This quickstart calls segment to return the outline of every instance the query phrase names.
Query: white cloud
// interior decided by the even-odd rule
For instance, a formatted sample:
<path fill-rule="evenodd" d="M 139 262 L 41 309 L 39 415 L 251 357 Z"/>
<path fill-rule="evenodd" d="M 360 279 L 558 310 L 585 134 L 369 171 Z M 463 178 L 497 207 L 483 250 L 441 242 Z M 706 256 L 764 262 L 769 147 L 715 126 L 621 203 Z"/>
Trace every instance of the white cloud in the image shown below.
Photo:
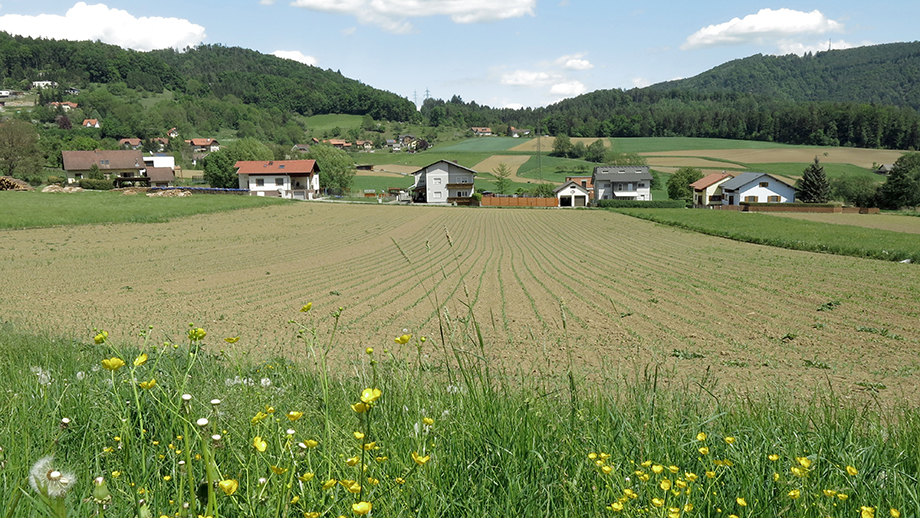
<path fill-rule="evenodd" d="M 527 15 L 533 16 L 536 0 L 338 0 L 334 2 L 327 0 L 292 0 L 291 5 L 297 7 L 334 14 L 355 16 L 360 23 L 378 26 L 386 31 L 394 33 L 408 33 L 413 29 L 408 19 L 414 17 L 449 16 L 453 22 L 463 24 L 495 21 Z"/>
<path fill-rule="evenodd" d="M 635 77 L 630 79 L 633 87 L 638 88 L 642 88 L 648 86 L 652 84 L 648 79 L 640 77 Z"/>
<path fill-rule="evenodd" d="M 306 55 L 299 51 L 285 51 L 279 50 L 272 53 L 272 55 L 285 59 L 288 59 L 316 67 L 317 61 L 316 57 Z"/>
<path fill-rule="evenodd" d="M 521 86 L 541 86 L 549 84 L 560 79 L 558 75 L 540 71 L 532 71 L 518 70 L 508 74 L 503 74 L 499 82 L 504 85 Z"/>
<path fill-rule="evenodd" d="M 778 49 L 777 53 L 781 55 L 790 54 L 803 55 L 807 52 L 815 53 L 830 50 L 828 49 L 841 50 L 856 47 L 862 45 L 867 45 L 872 44 L 867 42 L 859 45 L 849 43 L 843 40 L 831 41 L 819 41 L 809 45 L 800 42 L 788 40 L 780 40 L 777 44 Z"/>
<path fill-rule="evenodd" d="M 587 89 L 584 84 L 578 81 L 567 81 L 567 82 L 556 84 L 550 89 L 550 93 L 556 95 L 561 95 L 567 97 L 576 96 L 585 93 Z"/>
<path fill-rule="evenodd" d="M 742 19 L 736 18 L 724 23 L 705 27 L 688 37 L 680 48 L 684 50 L 716 46 L 773 43 L 788 37 L 809 34 L 825 34 L 831 32 L 843 32 L 844 24 L 828 18 L 818 10 L 810 12 L 797 11 L 786 8 L 776 10 L 762 9 L 756 14 L 746 16 Z"/>
<path fill-rule="evenodd" d="M 107 7 L 103 4 L 88 5 L 84 2 L 77 2 L 64 16 L 49 14 L 30 16 L 11 14 L 0 16 L 0 30 L 24 36 L 72 40 L 97 40 L 127 48 L 144 51 L 163 48 L 182 48 L 199 44 L 206 37 L 204 27 L 179 18 L 148 17 L 135 17 L 126 11 Z"/>
<path fill-rule="evenodd" d="M 340 33 L 344 36 L 350 36 L 354 34 L 358 28 L 354 27 L 348 27 L 350 28 L 343 29 Z"/>
<path fill-rule="evenodd" d="M 576 54 L 574 55 L 569 55 L 558 58 L 555 63 L 564 69 L 571 70 L 587 70 L 595 67 L 587 60 L 582 58 L 584 54 Z"/>
<path fill-rule="evenodd" d="M 273 5 L 275 2 L 275 0 L 260 0 L 259 3 L 261 5 Z"/>

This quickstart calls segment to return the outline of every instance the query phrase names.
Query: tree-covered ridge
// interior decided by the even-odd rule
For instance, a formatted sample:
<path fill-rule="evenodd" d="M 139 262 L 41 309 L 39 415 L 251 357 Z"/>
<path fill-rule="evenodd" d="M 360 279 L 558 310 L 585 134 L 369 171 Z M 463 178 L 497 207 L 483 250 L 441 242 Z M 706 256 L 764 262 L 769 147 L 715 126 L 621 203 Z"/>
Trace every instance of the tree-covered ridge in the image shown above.
<path fill-rule="evenodd" d="M 824 101 L 869 103 L 898 106 L 907 106 L 920 110 L 920 42 L 878 45 L 797 55 L 772 56 L 756 55 L 728 62 L 691 78 L 660 83 L 649 88 L 653 90 L 686 89 L 703 92 L 738 92 L 758 94 L 796 101 Z"/>
<path fill-rule="evenodd" d="M 54 81 L 62 85 L 81 87 L 93 83 L 124 83 L 127 87 L 156 93 L 165 89 L 196 98 L 214 97 L 222 99 L 230 94 L 248 104 L 306 115 L 326 113 L 369 114 L 376 119 L 393 120 L 409 120 L 416 112 L 410 101 L 395 94 L 376 89 L 332 71 L 326 70 L 246 49 L 216 45 L 203 45 L 180 52 L 173 49 L 139 52 L 97 42 L 78 42 L 29 38 L 0 32 L 0 82 L 9 88 L 27 89 L 32 81 L 40 78 Z"/>

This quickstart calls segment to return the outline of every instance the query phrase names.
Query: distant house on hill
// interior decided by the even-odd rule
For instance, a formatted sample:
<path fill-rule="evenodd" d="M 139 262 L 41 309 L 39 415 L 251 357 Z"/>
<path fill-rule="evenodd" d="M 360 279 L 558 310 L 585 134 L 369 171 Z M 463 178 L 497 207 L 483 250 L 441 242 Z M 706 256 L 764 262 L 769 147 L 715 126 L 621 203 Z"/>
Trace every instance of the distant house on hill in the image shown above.
<path fill-rule="evenodd" d="M 877 167 L 874 171 L 874 173 L 885 176 L 889 175 L 893 167 L 893 164 L 882 164 Z"/>
<path fill-rule="evenodd" d="M 308 153 L 310 150 L 310 145 L 306 144 L 297 144 L 292 147 L 291 152 L 302 153 Z"/>
<path fill-rule="evenodd" d="M 99 120 L 95 119 L 85 119 L 82 124 L 82 127 L 87 128 L 100 128 Z"/>
<path fill-rule="evenodd" d="M 192 154 L 192 163 L 197 165 L 197 161 L 203 158 L 212 152 L 216 152 L 220 150 L 220 144 L 216 139 L 208 138 L 194 138 L 184 141 L 190 146 Z"/>
<path fill-rule="evenodd" d="M 594 201 L 607 200 L 643 200 L 648 201 L 652 200 L 650 187 L 653 179 L 648 166 L 622 166 L 615 165 L 609 166 L 595 167 L 592 177 L 592 182 L 594 186 Z"/>
<path fill-rule="evenodd" d="M 472 127 L 471 130 L 475 136 L 492 136 L 492 131 L 490 127 Z"/>
<path fill-rule="evenodd" d="M 130 149 L 134 150 L 142 148 L 142 143 L 141 139 L 137 138 L 124 138 L 119 140 L 119 144 L 126 149 Z"/>
<path fill-rule="evenodd" d="M 723 205 L 738 205 L 742 202 L 757 203 L 791 203 L 795 201 L 795 194 L 794 181 L 766 173 L 745 172 L 721 184 Z"/>
<path fill-rule="evenodd" d="M 725 173 L 712 173 L 695 182 L 691 183 L 690 186 L 694 191 L 693 200 L 694 205 L 698 207 L 705 207 L 711 205 L 722 205 L 722 190 L 721 185 L 732 178 L 732 175 Z"/>
<path fill-rule="evenodd" d="M 74 183 L 83 178 L 87 178 L 94 165 L 98 168 L 107 179 L 126 178 L 132 178 L 138 181 L 145 180 L 146 165 L 141 152 L 136 150 L 97 150 L 91 151 L 62 151 L 63 163 L 68 183 Z"/>
<path fill-rule="evenodd" d="M 417 203 L 440 204 L 444 205 L 449 204 L 467 205 L 471 203 L 474 190 L 474 180 L 477 173 L 473 170 L 446 160 L 440 160 L 412 173 L 416 179 L 410 190 L 412 194 L 412 200 Z"/>
<path fill-rule="evenodd" d="M 52 108 L 61 108 L 65 112 L 69 111 L 78 107 L 78 103 L 67 101 L 62 102 L 51 102 L 47 105 Z"/>
<path fill-rule="evenodd" d="M 315 160 L 284 160 L 280 161 L 238 161 L 236 165 L 240 189 L 248 189 L 251 195 L 279 197 L 298 200 L 312 200 L 319 189 L 319 168 Z"/>

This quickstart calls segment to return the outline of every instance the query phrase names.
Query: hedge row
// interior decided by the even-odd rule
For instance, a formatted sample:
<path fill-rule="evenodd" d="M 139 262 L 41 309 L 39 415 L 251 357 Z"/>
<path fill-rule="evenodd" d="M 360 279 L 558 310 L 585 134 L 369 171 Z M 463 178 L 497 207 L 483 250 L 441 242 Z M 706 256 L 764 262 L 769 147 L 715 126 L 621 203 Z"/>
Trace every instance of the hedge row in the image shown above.
<path fill-rule="evenodd" d="M 114 188 L 114 183 L 110 180 L 97 180 L 84 178 L 79 180 L 79 186 L 84 189 L 91 190 L 110 190 Z"/>
<path fill-rule="evenodd" d="M 600 200 L 595 203 L 599 208 L 686 208 L 687 204 L 685 200 L 668 200 L 652 201 L 632 200 Z"/>

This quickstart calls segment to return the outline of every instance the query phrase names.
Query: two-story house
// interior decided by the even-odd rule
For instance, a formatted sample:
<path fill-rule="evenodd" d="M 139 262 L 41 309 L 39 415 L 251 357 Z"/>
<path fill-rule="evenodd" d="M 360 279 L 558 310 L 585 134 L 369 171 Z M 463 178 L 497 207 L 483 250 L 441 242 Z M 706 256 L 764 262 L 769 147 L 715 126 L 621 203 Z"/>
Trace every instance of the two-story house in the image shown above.
<path fill-rule="evenodd" d="M 599 200 L 643 200 L 650 201 L 652 198 L 650 186 L 653 179 L 648 166 L 614 166 L 603 166 L 595 168 L 592 177 L 592 183 L 594 187 L 594 195 L 593 200 L 596 204 Z"/>
<path fill-rule="evenodd" d="M 238 161 L 236 165 L 240 189 L 248 189 L 251 195 L 279 197 L 298 200 L 312 200 L 319 189 L 319 168 L 315 160 L 282 160 L 278 161 Z"/>
<path fill-rule="evenodd" d="M 121 179 L 131 179 L 127 181 L 143 183 L 147 181 L 146 174 L 146 166 L 141 150 L 97 150 L 91 151 L 62 151 L 63 163 L 68 183 L 74 183 L 83 178 L 87 178 L 94 165 L 101 171 L 105 178 L 117 181 Z"/>
<path fill-rule="evenodd" d="M 732 178 L 732 175 L 725 173 L 712 173 L 690 184 L 690 188 L 694 190 L 693 200 L 694 206 L 698 208 L 713 205 L 722 205 L 722 190 L 721 185 Z"/>
<path fill-rule="evenodd" d="M 745 172 L 721 184 L 722 194 L 721 205 L 738 205 L 742 202 L 757 203 L 791 203 L 795 201 L 794 181 L 766 173 Z"/>
<path fill-rule="evenodd" d="M 471 203 L 474 190 L 475 171 L 450 161 L 440 160 L 412 173 L 416 179 L 410 190 L 414 202 L 433 204 L 450 204 L 467 205 Z"/>

